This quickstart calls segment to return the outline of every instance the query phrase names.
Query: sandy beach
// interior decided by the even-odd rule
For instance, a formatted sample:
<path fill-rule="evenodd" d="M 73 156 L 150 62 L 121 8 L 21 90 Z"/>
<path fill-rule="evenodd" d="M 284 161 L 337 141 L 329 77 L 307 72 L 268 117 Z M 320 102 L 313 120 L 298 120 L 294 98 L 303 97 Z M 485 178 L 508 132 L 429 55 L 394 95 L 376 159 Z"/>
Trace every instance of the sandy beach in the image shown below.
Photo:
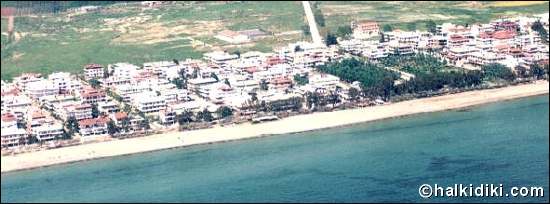
<path fill-rule="evenodd" d="M 258 137 L 269 135 L 290 133 L 308 131 L 317 129 L 328 128 L 414 114 L 461 108 L 487 103 L 524 97 L 545 94 L 549 93 L 549 83 L 545 81 L 539 81 L 535 83 L 494 89 L 474 91 L 428 98 L 418 99 L 385 105 L 337 111 L 294 116 L 277 121 L 258 124 L 244 124 L 190 131 L 166 133 L 144 137 L 67 147 L 43 151 L 1 157 L 1 172 L 14 171 L 70 162 L 144 152 L 178 147 Z"/>

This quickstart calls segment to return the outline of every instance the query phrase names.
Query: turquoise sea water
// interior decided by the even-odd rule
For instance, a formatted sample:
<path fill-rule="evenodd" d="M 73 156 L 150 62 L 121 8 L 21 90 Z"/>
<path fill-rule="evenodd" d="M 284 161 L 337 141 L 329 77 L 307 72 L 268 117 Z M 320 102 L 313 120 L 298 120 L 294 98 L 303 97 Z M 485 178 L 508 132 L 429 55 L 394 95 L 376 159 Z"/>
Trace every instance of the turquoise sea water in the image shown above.
<path fill-rule="evenodd" d="M 474 107 L 466 110 L 432 113 L 355 125 L 340 128 L 178 149 L 88 161 L 4 174 L 1 178 L 1 202 L 162 202 L 225 201 L 332 202 L 432 202 L 484 202 L 549 202 L 549 101 L 546 95 Z M 422 199 L 418 193 L 419 186 L 423 183 L 445 185 L 458 184 L 503 184 L 505 193 L 512 186 L 543 186 L 545 196 L 541 198 L 452 198 Z"/>

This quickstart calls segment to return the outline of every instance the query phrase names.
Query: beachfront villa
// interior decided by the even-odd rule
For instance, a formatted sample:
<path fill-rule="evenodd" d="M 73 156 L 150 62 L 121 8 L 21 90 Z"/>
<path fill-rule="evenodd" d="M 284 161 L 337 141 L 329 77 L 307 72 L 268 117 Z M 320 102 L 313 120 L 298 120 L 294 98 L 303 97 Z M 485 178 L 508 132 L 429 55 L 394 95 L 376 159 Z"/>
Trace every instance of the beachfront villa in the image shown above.
<path fill-rule="evenodd" d="M 83 137 L 92 136 L 100 136 L 107 135 L 108 132 L 107 125 L 109 118 L 105 117 L 101 117 L 99 118 L 95 118 L 85 119 L 78 122 L 79 127 L 80 131 L 79 131 L 81 136 Z"/>

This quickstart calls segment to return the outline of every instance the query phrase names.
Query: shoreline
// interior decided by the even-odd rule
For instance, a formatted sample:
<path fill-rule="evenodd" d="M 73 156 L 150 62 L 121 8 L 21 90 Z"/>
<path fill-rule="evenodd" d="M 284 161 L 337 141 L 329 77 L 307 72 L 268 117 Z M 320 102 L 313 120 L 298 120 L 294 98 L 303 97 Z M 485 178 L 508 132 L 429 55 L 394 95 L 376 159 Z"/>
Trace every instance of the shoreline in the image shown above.
<path fill-rule="evenodd" d="M 461 109 L 480 105 L 526 97 L 549 94 L 549 83 L 545 81 L 537 81 L 533 83 L 511 86 L 493 89 L 478 90 L 398 102 L 396 103 L 328 112 L 322 112 L 293 116 L 275 121 L 257 124 L 246 123 L 237 125 L 179 132 L 171 132 L 136 138 L 72 146 L 55 149 L 4 156 L 1 159 L 1 174 L 18 171 L 89 160 L 169 149 L 226 142 L 295 133 L 349 126 L 354 124 L 411 116 L 417 114 Z M 179 137 L 184 138 L 182 142 Z"/>

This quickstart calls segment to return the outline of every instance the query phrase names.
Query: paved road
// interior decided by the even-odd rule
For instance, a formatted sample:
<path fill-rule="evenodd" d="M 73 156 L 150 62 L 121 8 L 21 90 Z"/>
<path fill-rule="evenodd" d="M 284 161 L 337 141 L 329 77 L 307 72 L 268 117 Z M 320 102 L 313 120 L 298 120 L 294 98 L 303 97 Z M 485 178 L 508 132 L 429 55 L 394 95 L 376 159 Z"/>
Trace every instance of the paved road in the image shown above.
<path fill-rule="evenodd" d="M 302 3 L 304 7 L 304 9 L 309 26 L 311 35 L 312 37 L 313 43 L 319 45 L 324 46 L 323 40 L 322 39 L 319 33 L 317 26 L 309 1 L 302 1 Z"/>

